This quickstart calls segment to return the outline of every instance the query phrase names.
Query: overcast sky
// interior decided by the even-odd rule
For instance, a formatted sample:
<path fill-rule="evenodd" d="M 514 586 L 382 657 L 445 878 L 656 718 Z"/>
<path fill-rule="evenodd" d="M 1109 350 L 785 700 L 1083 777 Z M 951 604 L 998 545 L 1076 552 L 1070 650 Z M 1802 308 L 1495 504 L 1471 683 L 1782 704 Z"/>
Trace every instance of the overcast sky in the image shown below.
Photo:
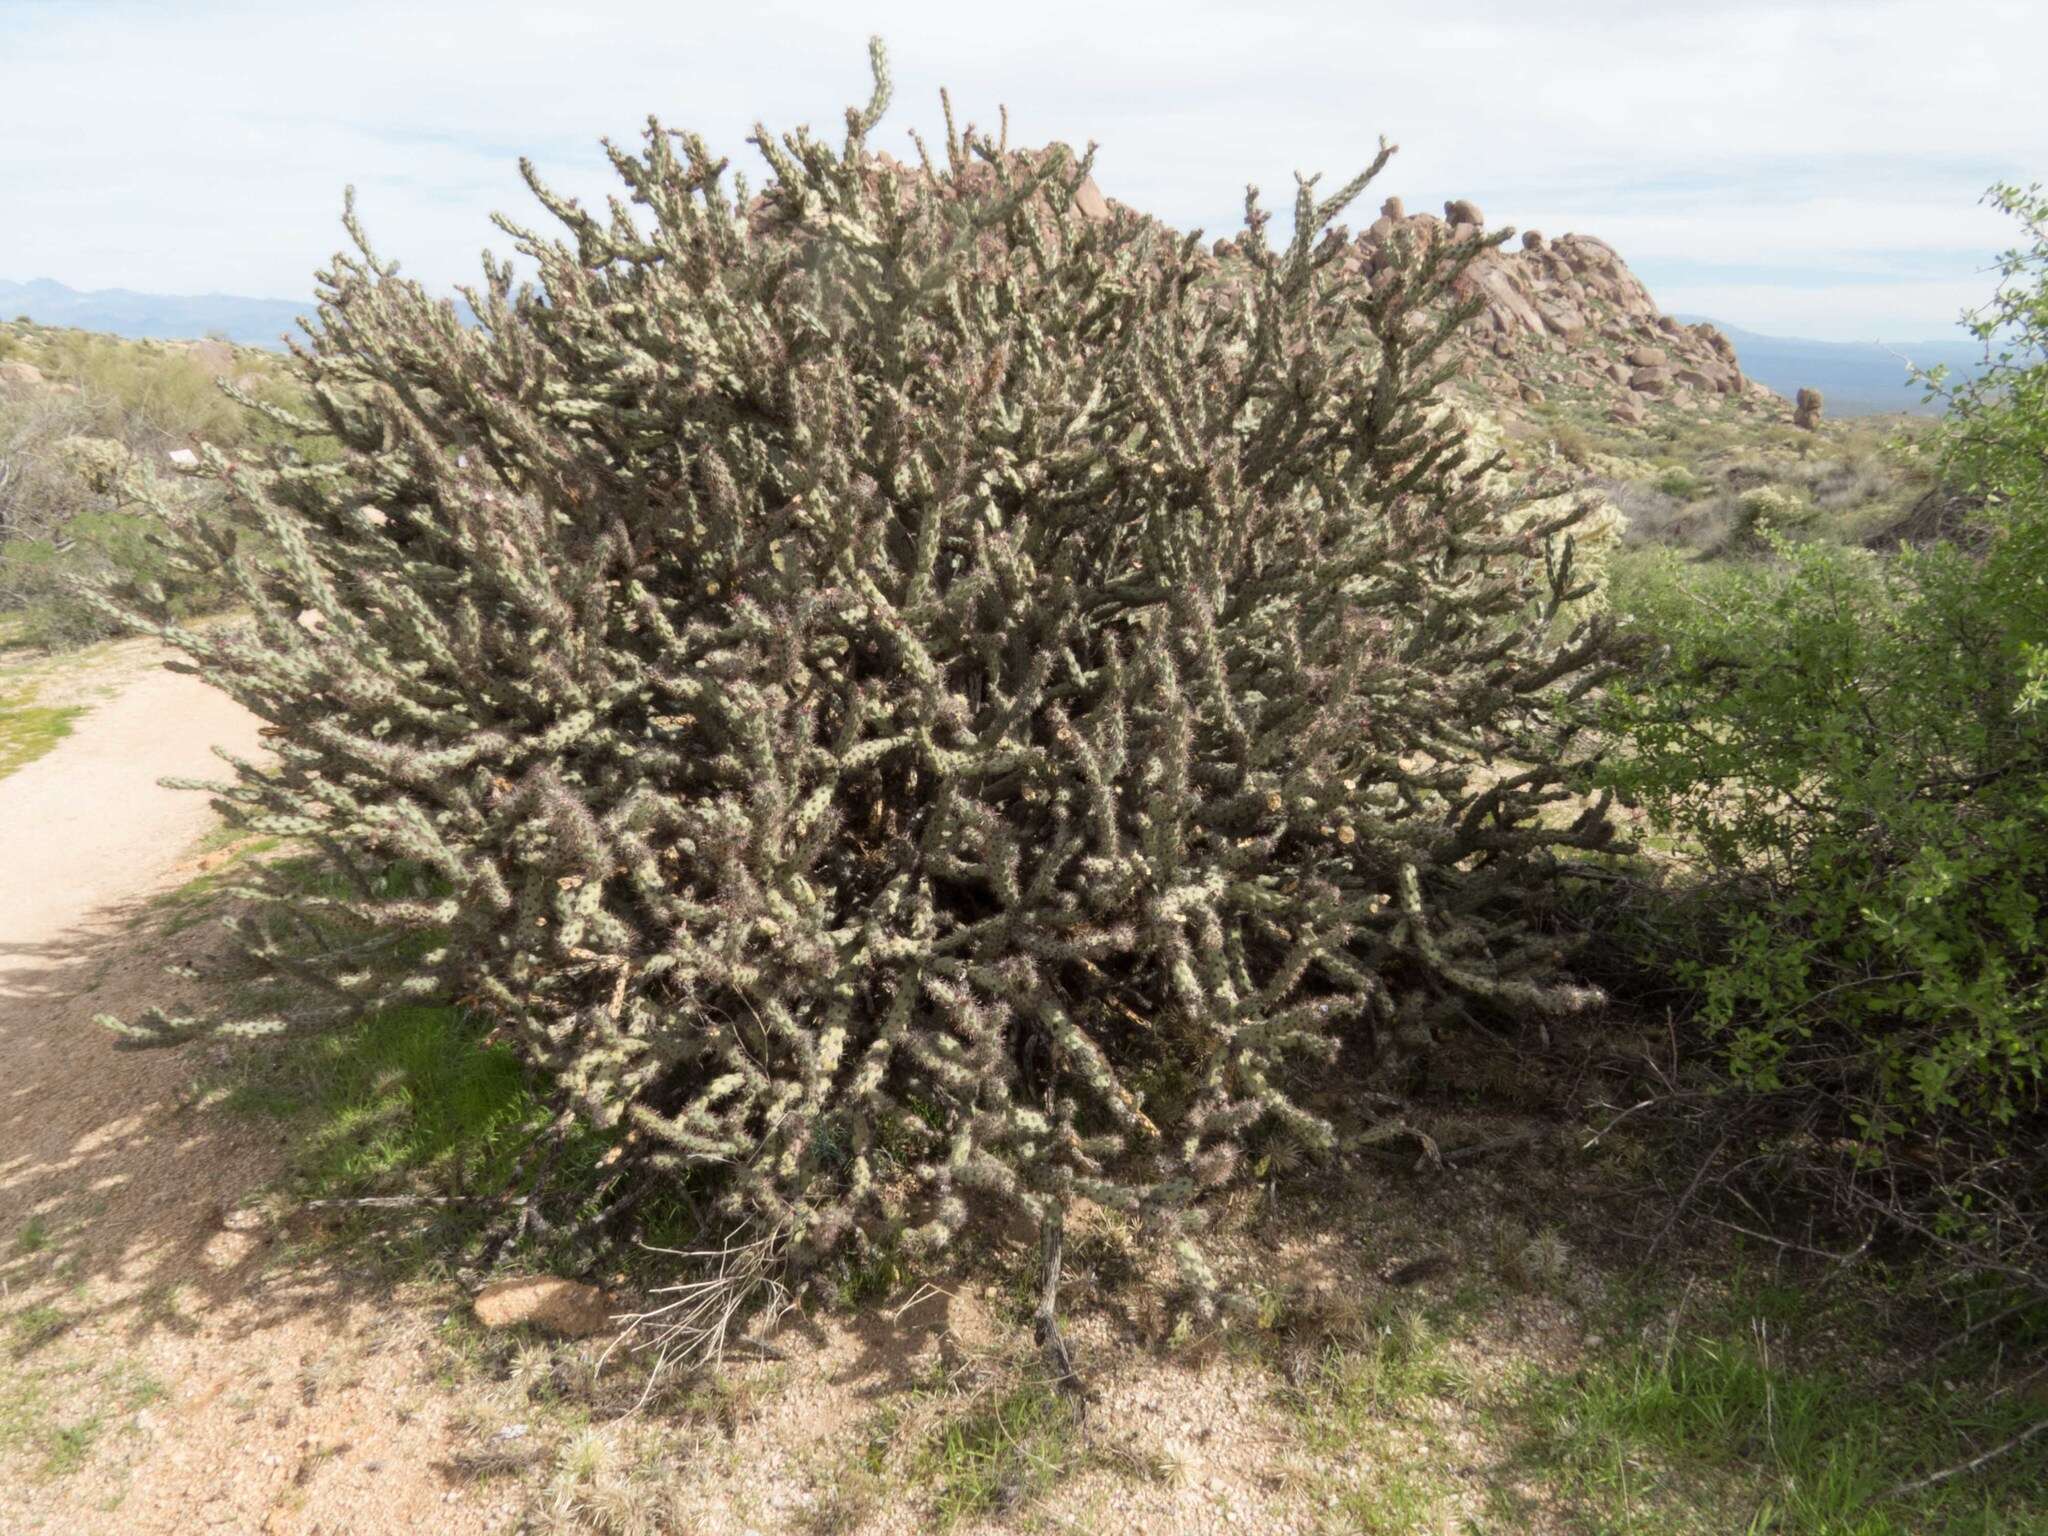
<path fill-rule="evenodd" d="M 269 0 L 0 0 L 0 278 L 51 277 L 75 286 L 300 298 L 338 239 L 341 189 L 351 181 L 379 248 L 436 288 L 475 277 L 480 248 L 506 249 L 487 212 L 546 222 L 517 179 L 515 157 L 529 153 L 558 188 L 590 198 L 609 188 L 598 138 L 636 139 L 651 111 L 672 127 L 695 127 L 751 171 L 750 123 L 834 130 L 867 89 L 864 37 L 878 30 L 889 42 L 898 92 L 875 143 L 908 154 L 907 127 L 936 130 L 941 83 L 962 115 L 991 125 L 1006 102 L 1016 143 L 1099 141 L 1098 180 L 1107 193 L 1186 228 L 1236 229 L 1248 180 L 1284 212 L 1297 167 L 1337 183 L 1369 158 L 1381 133 L 1403 147 L 1368 200 L 1400 193 L 1415 210 L 1470 196 L 1493 224 L 1595 234 L 1615 245 L 1669 312 L 1700 313 L 1759 331 L 1833 339 L 1919 340 L 1951 334 L 1958 310 L 1988 297 L 1988 262 L 2014 231 L 1978 200 L 1992 180 L 2048 178 L 2048 120 L 2039 73 L 2048 50 L 2045 0 L 1270 0 L 1257 5 L 1209 0 L 946 0 L 581 0 Z"/>

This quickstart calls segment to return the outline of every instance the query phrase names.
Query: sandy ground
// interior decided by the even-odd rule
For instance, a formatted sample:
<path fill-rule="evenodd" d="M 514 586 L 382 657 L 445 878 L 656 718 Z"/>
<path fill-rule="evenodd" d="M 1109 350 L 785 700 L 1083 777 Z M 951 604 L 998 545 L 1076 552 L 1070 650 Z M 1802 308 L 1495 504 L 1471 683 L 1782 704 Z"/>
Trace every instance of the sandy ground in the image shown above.
<path fill-rule="evenodd" d="M 192 846 L 216 821 L 204 795 L 160 787 L 159 777 L 225 777 L 214 746 L 246 756 L 260 747 L 254 720 L 195 679 L 161 670 L 149 646 L 123 646 L 99 660 L 73 696 L 109 693 L 51 753 L 0 781 L 0 1230 L 0 1305 L 9 1325 L 0 1359 L 0 1529 L 10 1533 L 244 1531 L 363 1532 L 490 1529 L 488 1511 L 463 1509 L 461 1487 L 436 1471 L 444 1409 L 422 1394 L 417 1350 L 388 1359 L 377 1348 L 380 1309 L 317 1267 L 266 1265 L 267 1232 L 247 1229 L 235 1209 L 276 1172 L 278 1147 L 256 1127 L 183 1107 L 180 1093 L 194 1073 L 188 1051 L 120 1051 L 92 1017 L 186 998 L 196 982 L 164 972 L 167 965 L 208 962 L 200 932 L 163 943 L 137 926 L 149 898 L 193 875 Z"/>

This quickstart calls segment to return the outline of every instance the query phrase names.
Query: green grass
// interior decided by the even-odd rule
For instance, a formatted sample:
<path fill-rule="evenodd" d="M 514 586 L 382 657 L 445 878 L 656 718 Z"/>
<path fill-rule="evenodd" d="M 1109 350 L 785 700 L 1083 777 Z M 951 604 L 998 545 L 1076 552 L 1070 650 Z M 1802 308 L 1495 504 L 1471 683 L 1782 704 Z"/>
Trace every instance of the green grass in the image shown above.
<path fill-rule="evenodd" d="M 166 1395 L 162 1383 L 123 1357 L 96 1371 L 72 1364 L 39 1371 L 12 1371 L 0 1366 L 0 1455 L 27 1461 L 36 1480 L 49 1481 L 69 1476 L 86 1466 L 106 1429 L 118 1419 L 131 1415 Z M 78 1413 L 67 1421 L 62 1415 Z"/>
<path fill-rule="evenodd" d="M 12 1374 L 0 1366 L 0 1455 L 12 1457 L 28 1452 L 40 1453 L 49 1427 L 50 1405 L 38 1374 Z"/>
<path fill-rule="evenodd" d="M 1045 1382 L 1032 1379 L 977 1405 L 937 1427 L 916 1470 L 934 1486 L 933 1512 L 943 1530 L 963 1521 L 1020 1508 L 1047 1490 L 1085 1456 L 1079 1415 L 1071 1401 Z"/>
<path fill-rule="evenodd" d="M 1388 1301 L 1324 1338 L 1307 1360 L 1298 1357 L 1278 1401 L 1296 1421 L 1296 1432 L 1323 1471 L 1308 1492 L 1324 1517 L 1321 1530 L 1353 1536 L 1399 1536 L 1436 1529 L 1447 1491 L 1438 1470 L 1457 1456 L 1426 1409 L 1437 1399 L 1469 1406 L 1475 1393 L 1471 1381 L 1446 1347 L 1445 1323 L 1463 1316 L 1470 1302 L 1453 1303 L 1434 1312 L 1409 1301 Z"/>
<path fill-rule="evenodd" d="M 0 701 L 0 779 L 5 777 L 45 754 L 71 733 L 74 723 L 84 712 L 83 706 L 38 706 L 26 699 Z"/>
<path fill-rule="evenodd" d="M 347 1212 L 332 1225 L 331 1237 L 393 1278 L 434 1278 L 471 1259 L 490 1230 L 506 1218 L 502 1197 L 528 1190 L 540 1159 L 533 1151 L 555 1116 L 509 1046 L 486 1041 L 484 1024 L 454 1007 L 420 1005 L 388 1009 L 348 1027 L 277 1043 L 255 1042 L 238 1050 L 207 1088 L 206 1098 L 228 1111 L 283 1122 L 289 1130 L 285 1190 L 296 1201 L 418 1194 L 447 1202 Z M 547 1214 L 555 1220 L 583 1215 L 601 1174 L 598 1160 L 612 1143 L 603 1132 L 575 1131 L 550 1161 Z M 525 1249 L 542 1265 L 551 1259 L 543 1239 L 529 1236 Z"/>
<path fill-rule="evenodd" d="M 7 1321 L 17 1358 L 32 1353 L 62 1335 L 71 1326 L 72 1318 L 55 1306 L 45 1303 L 30 1306 L 12 1315 Z"/>
<path fill-rule="evenodd" d="M 215 915 L 217 899 L 227 884 L 246 877 L 245 862 L 268 854 L 283 846 L 284 839 L 272 836 L 251 836 L 242 829 L 221 824 L 192 850 L 194 857 L 231 850 L 233 856 L 175 888 L 151 899 L 151 911 L 137 920 L 143 922 L 153 917 L 166 937 L 182 932 Z"/>
<path fill-rule="evenodd" d="M 1727 1326 L 1672 1334 L 1609 1350 L 1571 1376 L 1532 1375 L 1523 1382 L 1507 1414 L 1526 1433 L 1518 1457 L 1563 1496 L 1587 1532 L 1696 1533 L 1744 1532 L 1780 1536 L 2009 1536 L 2048 1530 L 2048 1457 L 2023 1451 L 1963 1478 L 1888 1502 L 1883 1495 L 1903 1483 L 2000 1443 L 2026 1423 L 2026 1404 L 1992 1403 L 1972 1389 L 1879 1391 L 1833 1371 L 1787 1364 L 1780 1336 L 1759 1316 L 1746 1331 Z"/>
<path fill-rule="evenodd" d="M 1395 1305 L 1369 1320 L 1354 1338 L 1328 1342 L 1317 1359 L 1282 1396 L 1283 1403 L 1297 1413 L 1310 1446 L 1324 1453 L 1341 1452 L 1422 1397 L 1459 1398 L 1469 1390 L 1464 1374 L 1447 1354 L 1437 1325 L 1418 1307 Z"/>
<path fill-rule="evenodd" d="M 1388 1459 L 1374 1469 L 1367 1483 L 1327 1495 L 1324 1507 L 1329 1518 L 1323 1529 L 1349 1536 L 1415 1536 L 1444 1529 L 1438 1516 L 1442 1494 L 1428 1477 Z"/>
<path fill-rule="evenodd" d="M 41 1471 L 46 1478 L 57 1478 L 69 1475 L 84 1464 L 104 1427 L 103 1417 L 95 1414 L 68 1426 L 52 1426 L 46 1432 L 46 1448 Z"/>
<path fill-rule="evenodd" d="M 397 1196 L 425 1196 L 418 1204 L 345 1210 L 324 1222 L 324 1236 L 393 1279 L 436 1279 L 471 1261 L 509 1218 L 508 1197 L 531 1193 L 544 1167 L 547 1231 L 589 1215 L 608 1174 L 599 1159 L 616 1144 L 613 1135 L 579 1125 L 558 1144 L 548 1143 L 556 1113 L 512 1046 L 489 1040 L 489 1023 L 453 1005 L 426 1002 L 383 1010 L 343 1027 L 244 1042 L 227 1050 L 196 1087 L 198 1101 L 228 1112 L 282 1123 L 287 1146 L 281 1192 L 291 1202 Z M 290 851 L 252 872 L 248 862 L 279 849 L 279 840 L 221 832 L 212 847 L 231 854 L 223 864 L 159 899 L 149 919 L 172 933 L 222 913 L 251 875 L 312 896 L 350 896 L 346 882 L 314 857 Z M 290 1015 L 295 999 L 275 978 L 245 977 L 231 1003 L 236 1010 Z M 639 1234 L 654 1242 L 685 1234 L 686 1201 L 656 1197 L 641 1202 Z M 434 877 L 402 863 L 378 879 L 385 894 L 439 894 Z M 346 918 L 316 912 L 309 925 L 326 944 L 353 944 L 361 935 Z M 407 963 L 448 941 L 431 929 L 411 936 L 381 963 Z M 544 1267 L 559 1257 L 535 1224 L 516 1252 Z"/>
<path fill-rule="evenodd" d="M 454 1189 L 488 1189 L 510 1172 L 510 1157 L 549 1117 L 547 1108 L 529 1089 L 511 1048 L 483 1043 L 481 1028 L 452 1006 L 412 1006 L 385 1011 L 344 1030 L 302 1040 L 295 1049 L 275 1052 L 229 1092 L 225 1103 L 232 1109 L 292 1120 L 300 1132 L 292 1159 L 294 1176 L 311 1192 L 340 1195 L 389 1192 L 396 1183 L 417 1182 Z"/>
<path fill-rule="evenodd" d="M 1293 1317 L 1280 1307 L 1258 1346 L 1287 1381 L 1276 1394 L 1316 1472 L 1305 1490 L 1329 1534 L 1435 1532 L 1462 1505 L 1465 1530 L 1505 1536 L 1536 1524 L 1592 1536 L 2006 1536 L 2048 1532 L 2048 1443 L 2037 1441 L 1966 1475 L 1892 1499 L 1891 1490 L 2003 1443 L 2040 1417 L 2040 1405 L 1991 1396 L 1982 1372 L 1993 1363 L 1947 1360 L 1944 1380 L 1896 1386 L 1883 1380 L 1896 1348 L 1877 1336 L 1865 1301 L 1847 1293 L 1824 1300 L 1809 1289 L 1740 1265 L 1703 1291 L 1679 1297 L 1658 1282 L 1616 1280 L 1587 1323 L 1593 1348 L 1571 1368 L 1537 1360 L 1483 1329 L 1499 1298 L 1479 1293 L 1429 1306 L 1407 1298 L 1385 1300 L 1354 1318 Z M 1474 1374 L 1465 1362 L 1504 1352 L 1506 1371 Z M 1458 1342 L 1477 1326 L 1488 1343 Z"/>

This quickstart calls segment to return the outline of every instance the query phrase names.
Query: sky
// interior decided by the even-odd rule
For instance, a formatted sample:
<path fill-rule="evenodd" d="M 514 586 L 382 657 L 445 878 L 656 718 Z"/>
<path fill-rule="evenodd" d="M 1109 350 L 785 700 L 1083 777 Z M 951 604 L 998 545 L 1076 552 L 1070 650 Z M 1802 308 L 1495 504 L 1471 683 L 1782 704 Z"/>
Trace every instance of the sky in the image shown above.
<path fill-rule="evenodd" d="M 697 129 L 757 182 L 752 123 L 838 134 L 846 104 L 867 99 L 866 36 L 887 40 L 897 92 L 872 143 L 908 157 L 908 128 L 939 134 L 938 87 L 949 85 L 959 117 L 992 126 L 1007 104 L 1013 144 L 1098 142 L 1097 180 L 1109 196 L 1213 237 L 1238 228 L 1248 182 L 1285 218 L 1297 169 L 1336 185 L 1369 161 L 1382 134 L 1402 149 L 1359 207 L 1364 223 L 1389 193 L 1432 212 L 1454 196 L 1478 201 L 1490 225 L 1598 235 L 1619 250 L 1667 312 L 1705 315 L 1758 332 L 1833 340 L 1923 340 L 1953 335 L 1959 312 L 1989 298 L 1992 259 L 2018 232 L 1979 200 L 1992 181 L 2048 179 L 2048 124 L 2037 73 L 2048 48 L 2044 0 L 1303 0 L 993 0 L 580 0 L 0 0 L 0 279 L 53 278 L 75 287 L 302 298 L 341 239 L 338 210 L 349 182 L 379 252 L 437 290 L 477 278 L 481 249 L 510 253 L 489 212 L 545 225 L 516 171 L 525 153 L 559 191 L 597 200 L 614 186 L 598 140 L 636 142 L 652 112 L 668 127 Z"/>

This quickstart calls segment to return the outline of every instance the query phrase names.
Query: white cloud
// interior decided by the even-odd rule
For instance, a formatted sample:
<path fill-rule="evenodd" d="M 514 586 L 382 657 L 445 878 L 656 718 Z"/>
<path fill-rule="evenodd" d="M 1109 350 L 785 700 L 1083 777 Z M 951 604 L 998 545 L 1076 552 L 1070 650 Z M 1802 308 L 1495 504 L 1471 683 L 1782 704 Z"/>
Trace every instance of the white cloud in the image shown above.
<path fill-rule="evenodd" d="M 1599 234 L 1644 268 L 1675 262 L 1811 270 L 1815 282 L 1718 284 L 1730 322 L 1760 328 L 1811 315 L 1805 334 L 1895 335 L 1985 296 L 1980 268 L 2008 234 L 1975 200 L 1993 177 L 2042 175 L 2048 146 L 2033 69 L 2048 52 L 2048 9 L 2028 0 L 1469 0 L 1450 17 L 1432 0 L 1083 3 L 1061 0 L 976 9 L 933 1 L 772 0 L 746 7 L 689 0 L 485 4 L 478 0 L 369 0 L 318 9 L 235 0 L 0 0 L 0 277 L 53 276 L 76 285 L 300 295 L 335 244 L 341 185 L 354 181 L 379 244 L 437 286 L 474 276 L 480 246 L 505 246 L 486 213 L 530 209 L 511 160 L 528 151 L 565 190 L 600 196 L 608 185 L 597 136 L 635 137 L 652 109 L 672 125 L 698 127 L 743 165 L 748 124 L 836 126 L 843 104 L 865 94 L 864 35 L 888 36 L 899 90 L 879 142 L 900 149 L 906 124 L 937 130 L 936 86 L 950 82 L 959 112 L 989 124 L 1007 100 L 1018 141 L 1099 139 L 1104 188 L 1175 223 L 1234 228 L 1247 179 L 1284 210 L 1297 166 L 1339 179 L 1368 158 L 1381 132 L 1406 146 L 1382 186 L 1418 206 L 1475 196 L 1495 219 Z M 1899 281 L 1833 284 L 1833 274 L 1896 272 Z M 1826 293 L 1820 304 L 1772 298 L 1789 291 Z"/>

